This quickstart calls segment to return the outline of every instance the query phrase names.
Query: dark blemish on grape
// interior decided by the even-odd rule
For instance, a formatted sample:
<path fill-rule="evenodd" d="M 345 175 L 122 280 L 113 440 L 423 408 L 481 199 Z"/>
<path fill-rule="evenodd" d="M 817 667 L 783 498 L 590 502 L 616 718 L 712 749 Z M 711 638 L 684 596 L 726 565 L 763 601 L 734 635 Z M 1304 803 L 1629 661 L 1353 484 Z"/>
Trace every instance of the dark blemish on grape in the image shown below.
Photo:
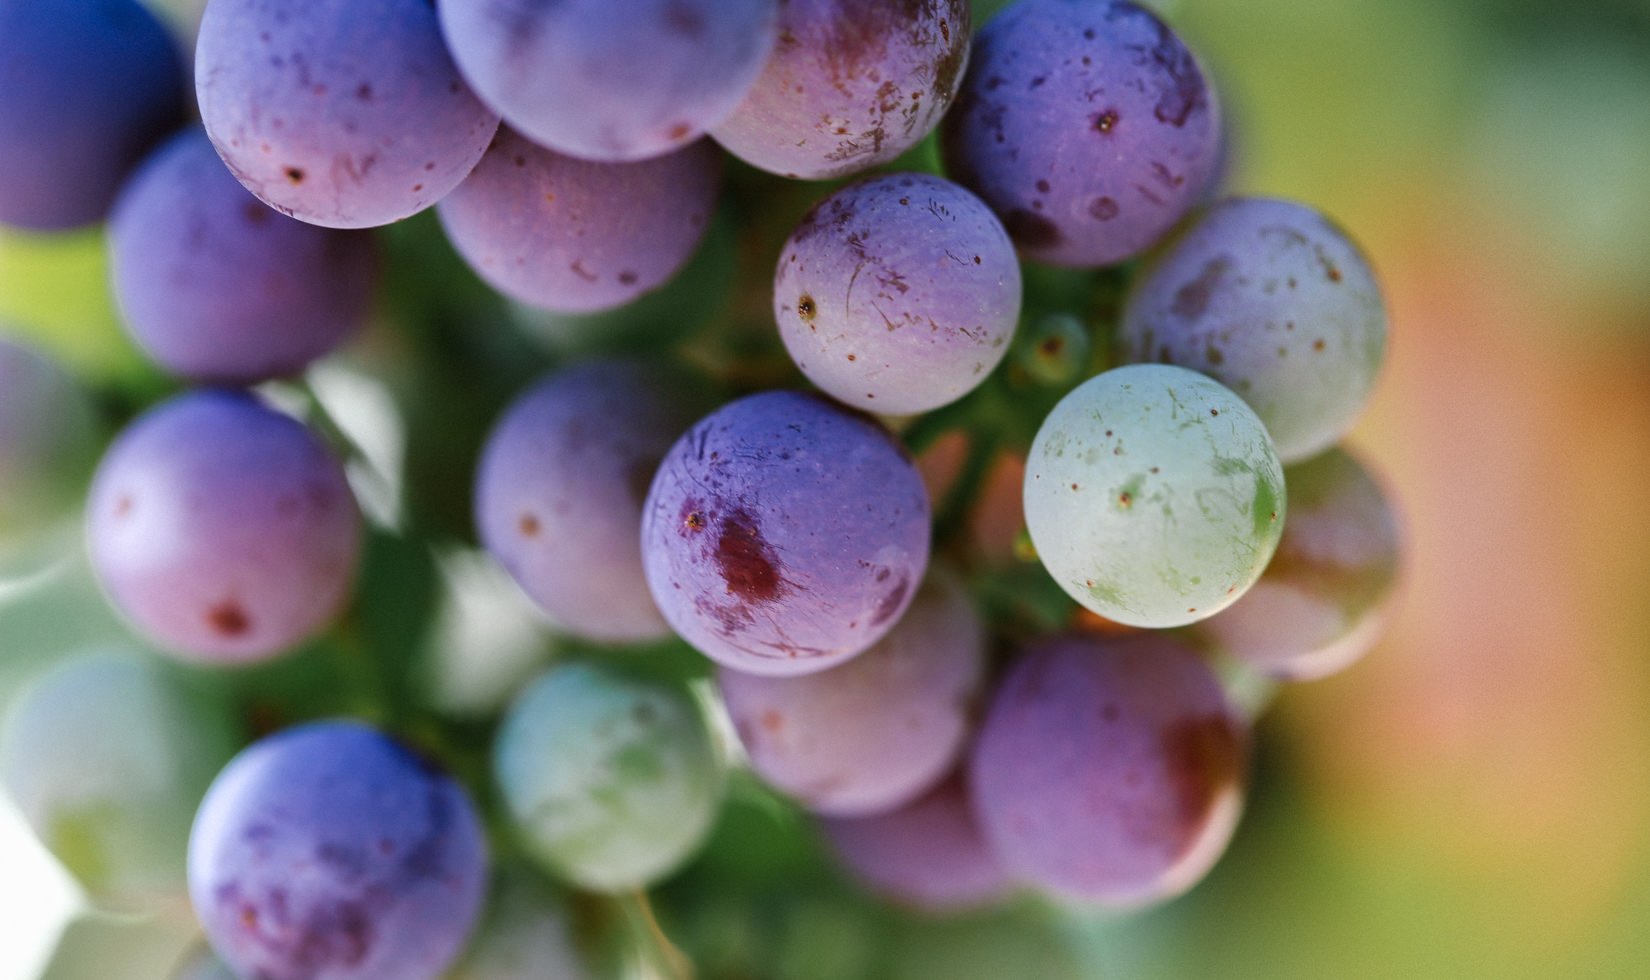
<path fill-rule="evenodd" d="M 973 264 L 978 265 L 982 265 L 982 257 L 976 254 L 973 258 Z"/>
<path fill-rule="evenodd" d="M 1152 466 L 1149 471 L 1151 474 L 1156 475 L 1160 473 L 1160 467 Z"/>
<path fill-rule="evenodd" d="M 1210 408 L 1209 414 L 1213 417 L 1218 417 L 1219 413 L 1218 409 Z"/>
<path fill-rule="evenodd" d="M 1047 80 L 1046 76 L 1036 76 L 1030 80 L 1028 88 L 1034 90 L 1043 86 Z"/>
<path fill-rule="evenodd" d="M 373 100 L 373 89 L 370 83 L 363 82 L 356 90 L 355 95 L 357 99 L 364 102 Z"/>
<path fill-rule="evenodd" d="M 620 284 L 628 286 L 636 284 L 638 280 L 638 275 L 635 271 L 625 270 L 619 273 L 617 279 Z"/>
<path fill-rule="evenodd" d="M 459 93 L 461 90 L 461 83 L 455 80 L 449 83 L 449 89 L 450 93 L 455 94 Z"/>
<path fill-rule="evenodd" d="M 424 170 L 427 172 L 431 172 L 435 170 L 436 166 L 434 162 L 427 162 L 424 166 Z"/>
<path fill-rule="evenodd" d="M 1093 41 L 1097 35 L 1093 28 L 1086 28 L 1083 32 L 1083 38 L 1089 41 Z"/>
<path fill-rule="evenodd" d="M 780 574 L 778 557 L 761 533 L 753 516 L 743 509 L 734 510 L 723 522 L 715 547 L 714 560 L 730 594 L 748 601 L 764 602 L 776 599 L 784 594 L 786 584 Z"/>
<path fill-rule="evenodd" d="M 305 177 L 305 173 L 301 168 L 289 166 L 284 171 L 284 175 L 289 182 L 294 185 L 298 185 L 302 183 Z"/>
<path fill-rule="evenodd" d="M 1170 308 L 1173 314 L 1193 320 L 1201 318 L 1206 312 L 1212 295 L 1232 266 L 1232 259 L 1228 256 L 1221 256 L 1209 261 L 1197 277 L 1177 290 Z"/>
<path fill-rule="evenodd" d="M 518 526 L 520 533 L 527 538 L 534 538 L 541 532 L 541 522 L 534 514 L 524 514 L 519 519 Z"/>
<path fill-rule="evenodd" d="M 667 5 L 663 14 L 666 27 L 679 34 L 690 37 L 696 37 L 704 33 L 705 25 L 703 15 L 691 4 L 678 2 Z"/>
<path fill-rule="evenodd" d="M 1006 216 L 1005 227 L 1013 239 L 1026 247 L 1033 248 L 1053 247 L 1061 243 L 1063 237 L 1055 224 L 1046 218 L 1024 209 L 1014 209 Z"/>
<path fill-rule="evenodd" d="M 895 586 L 878 601 L 870 621 L 871 627 L 879 626 L 891 620 L 900 610 L 909 590 L 909 583 L 907 579 L 902 578 Z"/>
<path fill-rule="evenodd" d="M 1159 207 L 1165 206 L 1166 202 L 1164 198 L 1152 189 L 1142 184 L 1136 183 L 1132 186 L 1140 195 Z"/>
<path fill-rule="evenodd" d="M 1073 491 L 1079 491 L 1079 484 L 1077 483 L 1070 484 L 1070 489 Z"/>
<path fill-rule="evenodd" d="M 760 724 L 763 729 L 773 733 L 777 733 L 781 731 L 783 727 L 783 717 L 779 712 L 772 710 L 768 710 L 763 713 L 760 718 Z"/>
<path fill-rule="evenodd" d="M 1209 345 L 1206 350 L 1205 355 L 1207 363 L 1212 366 L 1221 366 L 1224 362 L 1224 356 L 1219 348 Z M 1211 414 L 1218 414 L 1217 411 Z"/>
<path fill-rule="evenodd" d="M 1324 339 L 1320 338 L 1314 341 L 1312 347 L 1315 352 L 1323 352 L 1326 348 L 1326 343 Z"/>
<path fill-rule="evenodd" d="M 1334 283 L 1338 283 L 1342 281 L 1342 274 L 1337 267 L 1330 265 L 1327 270 L 1326 274 L 1329 280 Z"/>
<path fill-rule="evenodd" d="M 1181 845 L 1190 844 L 1201 831 L 1215 800 L 1239 781 L 1243 762 L 1242 737 L 1229 718 L 1219 714 L 1185 720 L 1169 726 L 1163 731 L 1160 744 L 1175 802 L 1175 809 L 1179 824 L 1177 836 Z"/>
<path fill-rule="evenodd" d="M 524 155 L 518 155 L 515 156 L 513 161 L 516 167 L 520 168 L 526 166 L 527 161 Z"/>
<path fill-rule="evenodd" d="M 1091 200 L 1088 209 L 1090 215 L 1098 221 L 1109 221 L 1117 217 L 1120 209 L 1116 201 L 1108 196 L 1101 196 Z"/>
<path fill-rule="evenodd" d="M 219 603 L 207 611 L 205 618 L 207 625 L 216 632 L 227 637 L 236 637 L 244 635 L 251 630 L 251 622 L 249 616 L 237 601 L 230 599 Z"/>
<path fill-rule="evenodd" d="M 1118 500 L 1120 508 L 1124 509 L 1128 509 L 1132 507 L 1133 498 L 1131 494 L 1126 491 L 1120 494 Z"/>
<path fill-rule="evenodd" d="M 667 139 L 673 142 L 679 141 L 687 137 L 692 130 L 691 126 L 684 122 L 677 122 L 670 127 L 666 133 Z"/>
<path fill-rule="evenodd" d="M 1091 120 L 1093 128 L 1098 132 L 1104 134 L 1111 134 L 1121 118 L 1115 109 L 1108 109 L 1093 116 Z"/>
<path fill-rule="evenodd" d="M 799 298 L 797 305 L 797 311 L 802 320 L 811 326 L 817 314 L 817 309 L 814 299 L 809 295 L 805 294 Z"/>
<path fill-rule="evenodd" d="M 576 275 L 587 282 L 595 282 L 598 278 L 597 274 L 585 267 L 583 263 L 583 259 L 577 259 L 569 265 L 569 269 Z"/>
<path fill-rule="evenodd" d="M 846 359 L 851 362 L 856 361 L 857 359 L 857 355 L 853 353 L 846 354 Z"/>
<path fill-rule="evenodd" d="M 1038 179 L 1035 184 L 1036 189 L 1041 193 L 1047 193 L 1051 190 L 1051 186 L 1046 179 Z"/>
<path fill-rule="evenodd" d="M 128 495 L 123 495 L 117 500 L 113 510 L 113 516 L 117 519 L 124 519 L 130 515 L 134 506 L 134 500 Z"/>
<path fill-rule="evenodd" d="M 910 201 L 909 197 L 900 197 L 898 203 L 902 206 L 909 206 Z"/>
<path fill-rule="evenodd" d="M 707 523 L 703 513 L 694 511 L 687 514 L 683 521 L 684 528 L 691 532 L 697 532 L 703 530 Z"/>

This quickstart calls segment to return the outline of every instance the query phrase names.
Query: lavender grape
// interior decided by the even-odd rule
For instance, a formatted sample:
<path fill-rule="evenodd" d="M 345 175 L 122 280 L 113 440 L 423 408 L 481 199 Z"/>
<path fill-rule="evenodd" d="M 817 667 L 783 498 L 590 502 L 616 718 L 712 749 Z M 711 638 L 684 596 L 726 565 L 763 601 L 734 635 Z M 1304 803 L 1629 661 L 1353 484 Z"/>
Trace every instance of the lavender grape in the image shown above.
<path fill-rule="evenodd" d="M 148 159 L 125 188 L 111 217 L 109 237 L 114 290 L 128 331 L 149 356 L 171 373 L 200 382 L 247 383 L 293 374 L 341 343 L 368 315 L 375 285 L 377 257 L 367 233 L 318 228 L 274 212 L 250 193 L 229 173 L 201 129 L 180 132 Z"/>
<path fill-rule="evenodd" d="M 433 3 L 420 0 L 210 0 L 202 20 L 196 52 L 196 85 L 202 120 L 215 146 L 237 178 L 268 205 L 303 221 L 340 229 L 383 225 L 412 215 L 441 199 L 471 171 L 491 140 L 499 120 L 467 87 L 443 44 Z"/>
<path fill-rule="evenodd" d="M 938 0 L 894 5 L 883 0 L 789 0 L 780 4 L 778 42 L 764 69 L 734 112 L 711 131 L 717 142 L 751 165 L 791 178 L 826 179 L 854 174 L 892 160 L 925 138 L 952 103 L 968 59 L 972 19 L 968 0 Z"/>
<path fill-rule="evenodd" d="M 1112 265 L 1138 254 L 1158 240 L 1191 208 L 1211 181 L 1220 156 L 1220 111 L 1197 60 L 1173 31 L 1151 12 L 1125 0 L 1020 0 L 987 23 L 976 38 L 972 64 L 955 107 L 941 127 L 947 172 L 995 209 L 1025 256 L 1044 263 L 1079 267 Z"/>
<path fill-rule="evenodd" d="M 886 635 L 905 611 L 928 565 L 930 508 L 926 492 L 909 456 L 878 423 L 809 395 L 769 391 L 735 401 L 700 421 L 667 452 L 644 505 L 642 539 L 644 568 L 653 597 L 674 629 L 703 653 L 725 666 L 756 674 L 791 675 L 821 671 L 856 656 Z"/>
<path fill-rule="evenodd" d="M 774 311 L 785 346 L 804 373 L 830 395 L 857 408 L 889 414 L 915 414 L 955 401 L 979 385 L 1004 357 L 1019 316 L 1022 284 L 1014 248 L 1000 222 L 982 202 L 957 185 L 929 175 L 907 174 L 867 179 L 838 191 L 813 210 L 792 235 L 779 260 L 774 282 Z"/>

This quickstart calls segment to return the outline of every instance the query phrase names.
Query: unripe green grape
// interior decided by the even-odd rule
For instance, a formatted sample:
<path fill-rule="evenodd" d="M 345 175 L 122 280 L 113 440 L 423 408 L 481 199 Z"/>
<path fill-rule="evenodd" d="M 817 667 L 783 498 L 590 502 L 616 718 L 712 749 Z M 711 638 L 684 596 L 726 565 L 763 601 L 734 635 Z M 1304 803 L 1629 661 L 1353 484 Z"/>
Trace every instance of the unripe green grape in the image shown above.
<path fill-rule="evenodd" d="M 81 499 L 98 451 L 98 429 L 94 409 L 88 396 L 58 364 L 31 347 L 0 337 L 0 581 L 38 571 L 70 552 Z"/>

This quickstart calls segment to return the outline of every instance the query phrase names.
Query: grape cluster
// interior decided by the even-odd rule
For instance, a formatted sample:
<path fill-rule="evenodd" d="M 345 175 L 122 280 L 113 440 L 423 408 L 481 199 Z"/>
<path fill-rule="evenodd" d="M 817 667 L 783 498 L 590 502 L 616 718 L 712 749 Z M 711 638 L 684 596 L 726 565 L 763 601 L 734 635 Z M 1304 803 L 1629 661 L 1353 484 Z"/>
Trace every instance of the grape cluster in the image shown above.
<path fill-rule="evenodd" d="M 194 56 L 197 122 L 186 122 L 181 57 L 137 0 L 0 0 L 0 223 L 37 232 L 107 221 L 112 290 L 130 337 L 160 371 L 141 399 L 85 389 L 41 352 L 0 340 L 0 574 L 14 578 L 61 560 L 61 529 L 82 505 L 91 569 L 134 640 L 48 672 L 8 712 L 0 772 L 34 828 L 98 902 L 144 911 L 187 896 L 210 946 L 185 974 L 283 978 L 596 975 L 638 955 L 679 967 L 645 895 L 738 844 L 749 802 L 810 818 L 810 837 L 871 892 L 923 910 L 973 909 L 1026 892 L 1118 909 L 1159 903 L 1191 888 L 1221 857 L 1242 810 L 1257 686 L 1321 676 L 1352 663 L 1377 640 L 1399 571 L 1398 522 L 1376 479 L 1339 444 L 1369 398 L 1385 350 L 1386 316 L 1370 264 L 1334 222 L 1302 203 L 1225 195 L 1221 101 L 1193 52 L 1158 15 L 1127 0 L 1017 0 L 977 30 L 963 0 L 301 0 L 209 0 Z M 414 654 L 455 567 L 480 547 L 564 655 L 506 678 L 493 705 L 459 711 L 420 688 Z M 342 376 L 381 394 L 409 432 L 400 452 L 381 453 L 329 394 Z M 693 952 L 695 901 L 656 892 Z M 550 370 L 508 322 L 549 333 Z M 89 473 L 106 420 L 126 423 Z M 374 366 L 403 384 L 373 388 Z"/>

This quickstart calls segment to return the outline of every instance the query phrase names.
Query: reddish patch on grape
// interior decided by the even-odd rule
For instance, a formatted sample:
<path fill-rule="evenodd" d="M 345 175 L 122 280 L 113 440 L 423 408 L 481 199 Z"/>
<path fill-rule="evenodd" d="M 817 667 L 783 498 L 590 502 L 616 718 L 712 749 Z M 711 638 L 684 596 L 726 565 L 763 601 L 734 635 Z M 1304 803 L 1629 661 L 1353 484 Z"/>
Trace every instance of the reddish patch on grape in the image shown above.
<path fill-rule="evenodd" d="M 236 637 L 245 635 L 251 628 L 250 618 L 242 606 L 236 600 L 228 599 L 214 606 L 207 611 L 205 618 L 209 627 L 223 636 Z"/>
<path fill-rule="evenodd" d="M 753 517 L 742 508 L 733 512 L 723 521 L 713 557 L 730 594 L 748 601 L 765 602 L 779 598 L 784 592 L 785 583 L 780 573 L 778 558 L 761 533 Z"/>
<path fill-rule="evenodd" d="M 541 530 L 541 524 L 539 520 L 535 515 L 529 514 L 523 514 L 519 520 L 518 525 L 520 532 L 524 537 L 533 538 L 537 536 Z"/>
<path fill-rule="evenodd" d="M 1108 196 L 1100 196 L 1091 200 L 1088 209 L 1090 216 L 1099 221 L 1109 221 L 1114 219 L 1118 216 L 1120 209 L 1116 201 Z"/>
<path fill-rule="evenodd" d="M 909 581 L 902 578 L 893 589 L 888 592 L 879 600 L 873 612 L 871 626 L 879 626 L 891 620 L 900 610 L 909 590 Z"/>
<path fill-rule="evenodd" d="M 779 712 L 772 710 L 768 710 L 763 713 L 760 718 L 761 727 L 770 732 L 777 733 L 783 728 L 783 717 Z"/>
<path fill-rule="evenodd" d="M 1160 743 L 1173 795 L 1181 839 L 1189 841 L 1201 831 L 1216 800 L 1239 781 L 1243 766 L 1243 739 L 1233 722 L 1225 716 L 1218 714 L 1180 721 L 1164 730 Z"/>

